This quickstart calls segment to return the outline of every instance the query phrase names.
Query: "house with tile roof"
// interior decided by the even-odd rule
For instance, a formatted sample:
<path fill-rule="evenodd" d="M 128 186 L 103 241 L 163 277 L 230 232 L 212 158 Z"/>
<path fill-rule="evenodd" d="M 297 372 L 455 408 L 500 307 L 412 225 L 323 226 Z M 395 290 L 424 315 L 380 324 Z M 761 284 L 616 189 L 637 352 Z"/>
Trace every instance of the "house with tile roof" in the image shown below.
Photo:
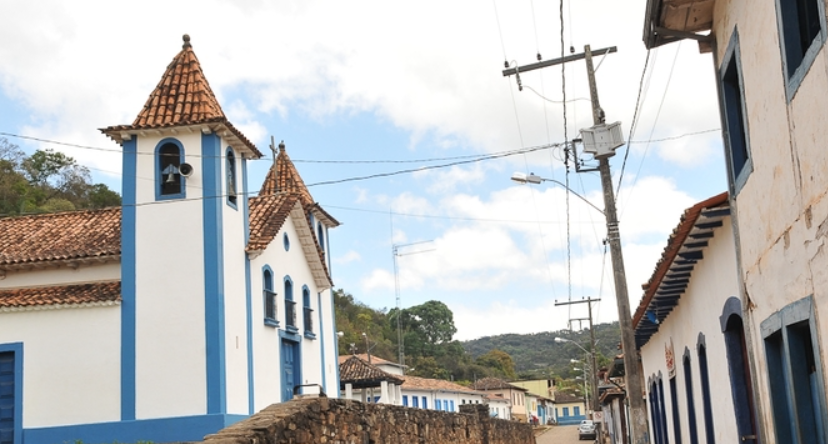
<path fill-rule="evenodd" d="M 376 366 L 380 369 L 390 374 L 397 375 L 404 375 L 404 370 L 408 366 L 403 366 L 398 363 L 386 360 L 376 356 L 365 354 L 356 354 L 360 359 Z M 338 357 L 340 365 L 350 358 L 352 355 L 342 355 Z"/>
<path fill-rule="evenodd" d="M 646 385 L 651 433 L 660 443 L 672 438 L 686 442 L 736 442 L 740 440 L 731 392 L 746 393 L 747 381 L 732 377 L 743 372 L 730 364 L 734 360 L 728 347 L 728 317 L 721 317 L 721 307 L 738 306 L 739 283 L 735 244 L 728 193 L 722 193 L 694 205 L 686 210 L 670 236 L 650 279 L 644 286 L 644 293 L 633 318 L 633 322 Z M 622 424 L 619 420 L 615 430 L 625 430 Z M 623 434 L 617 442 L 624 442 Z"/>
<path fill-rule="evenodd" d="M 256 197 L 251 197 L 247 174 L 249 161 L 263 159 L 263 153 L 228 120 L 209 85 L 188 36 L 132 124 L 106 127 L 100 130 L 123 148 L 122 207 L 0 219 L 0 444 L 32 444 L 81 441 L 87 442 L 196 441 L 273 403 L 289 400 L 296 394 L 323 392 L 336 398 L 339 389 L 328 231 L 339 223 L 314 201 L 283 145 L 271 146 L 274 162 Z"/>
<path fill-rule="evenodd" d="M 459 412 L 459 406 L 463 404 L 478 404 L 485 403 L 485 394 L 468 387 L 449 381 L 388 372 L 381 367 L 391 362 L 380 358 L 371 357 L 373 363 L 368 363 L 366 354 L 359 355 L 340 356 L 340 385 L 342 397 L 366 402 L 382 403 L 417 408 L 455 412 Z M 391 367 L 395 372 L 399 367 Z M 360 393 L 355 393 L 353 389 L 358 389 Z M 373 362 L 375 358 L 379 362 Z"/>
<path fill-rule="evenodd" d="M 473 382 L 472 389 L 489 393 L 499 394 L 510 401 L 511 407 L 510 417 L 522 422 L 526 422 L 528 420 L 526 404 L 526 397 L 527 389 L 510 383 L 502 379 L 493 377 L 486 377 Z"/>

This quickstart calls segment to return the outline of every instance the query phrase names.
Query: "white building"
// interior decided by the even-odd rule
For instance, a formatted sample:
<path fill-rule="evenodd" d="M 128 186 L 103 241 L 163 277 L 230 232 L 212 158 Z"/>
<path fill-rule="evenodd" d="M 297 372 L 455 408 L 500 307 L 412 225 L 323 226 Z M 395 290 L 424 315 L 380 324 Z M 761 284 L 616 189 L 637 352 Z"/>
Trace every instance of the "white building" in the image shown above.
<path fill-rule="evenodd" d="M 733 385 L 731 379 L 721 376 L 732 374 L 736 369 L 728 367 L 727 328 L 729 307 L 739 306 L 738 270 L 727 193 L 722 193 L 688 208 L 675 228 L 649 281 L 633 320 L 646 385 L 652 442 L 656 444 L 672 442 L 740 442 L 731 393 L 748 391 L 747 385 Z"/>
<path fill-rule="evenodd" d="M 825 0 L 648 0 L 644 29 L 644 43 L 650 49 L 682 39 L 698 40 L 700 52 L 711 54 L 709 66 L 701 67 L 714 75 L 718 89 L 725 157 L 739 276 L 738 306 L 729 307 L 726 340 L 732 383 L 750 388 L 732 395 L 739 436 L 743 443 L 828 443 L 828 402 L 825 358 L 828 354 L 828 323 L 819 321 L 828 311 L 828 251 L 825 247 L 828 227 L 828 151 L 825 146 L 828 132 L 824 98 L 828 95 L 828 24 Z"/>
<path fill-rule="evenodd" d="M 133 123 L 102 129 L 123 148 L 123 205 L 119 208 L 0 219 L 0 444 L 32 444 L 83 441 L 88 443 L 149 441 L 162 442 L 198 440 L 273 403 L 288 400 L 306 384 L 317 385 L 332 397 L 338 394 L 334 316 L 329 269 L 328 229 L 339 224 L 312 200 L 282 144 L 258 196 L 248 199 L 248 161 L 262 158 L 261 152 L 227 120 L 203 73 L 187 36 L 182 49 L 174 58 Z"/>

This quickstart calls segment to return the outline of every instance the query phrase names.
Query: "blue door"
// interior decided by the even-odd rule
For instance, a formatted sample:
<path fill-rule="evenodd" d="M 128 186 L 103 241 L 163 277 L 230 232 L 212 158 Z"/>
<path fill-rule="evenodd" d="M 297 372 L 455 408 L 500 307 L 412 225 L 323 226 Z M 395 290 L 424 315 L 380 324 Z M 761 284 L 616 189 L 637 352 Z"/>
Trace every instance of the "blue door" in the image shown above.
<path fill-rule="evenodd" d="M 0 444 L 14 444 L 15 406 L 15 356 L 13 352 L 0 352 Z"/>
<path fill-rule="evenodd" d="M 281 354 L 282 358 L 281 367 L 281 371 L 282 403 L 293 398 L 294 387 L 300 384 L 301 378 L 299 353 L 298 348 L 299 343 L 283 339 L 281 342 Z"/>

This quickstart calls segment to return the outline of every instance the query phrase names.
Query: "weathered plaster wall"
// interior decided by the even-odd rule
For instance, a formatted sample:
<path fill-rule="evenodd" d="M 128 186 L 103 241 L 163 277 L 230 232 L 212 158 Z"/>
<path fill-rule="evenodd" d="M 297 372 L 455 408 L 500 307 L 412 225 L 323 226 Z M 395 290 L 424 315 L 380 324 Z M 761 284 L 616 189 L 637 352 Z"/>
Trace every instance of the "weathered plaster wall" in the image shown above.
<path fill-rule="evenodd" d="M 828 308 L 828 257 L 824 249 L 828 230 L 828 151 L 825 146 L 828 139 L 828 117 L 824 111 L 824 100 L 828 87 L 828 56 L 823 45 L 792 98 L 788 102 L 777 21 L 776 1 L 732 0 L 715 4 L 713 33 L 716 38 L 717 70 L 720 66 L 735 26 L 739 32 L 746 115 L 753 170 L 745 185 L 735 198 L 743 282 L 748 332 L 752 336 L 760 419 L 759 424 L 772 424 L 771 407 L 764 346 L 759 327 L 762 322 L 787 305 L 812 295 L 816 317 Z M 828 338 L 828 324 L 817 322 L 816 338 Z M 815 345 L 824 365 L 826 355 L 824 341 Z"/>
<path fill-rule="evenodd" d="M 371 444 L 441 444 L 445 443 L 462 444 L 535 444 L 535 439 L 531 426 L 515 422 L 489 418 L 488 408 L 484 405 L 464 405 L 461 413 L 450 413 L 378 404 L 365 404 L 353 401 L 323 398 L 312 398 L 271 405 L 252 417 L 205 438 L 204 444 L 358 443 Z"/>
<path fill-rule="evenodd" d="M 646 390 L 649 394 L 649 379 L 661 373 L 664 382 L 667 426 L 671 442 L 675 442 L 668 374 L 665 357 L 665 345 L 673 344 L 675 355 L 678 400 L 682 442 L 689 442 L 690 437 L 689 430 L 683 359 L 685 347 L 690 349 L 691 371 L 698 436 L 703 441 L 705 434 L 705 425 L 698 352 L 699 333 L 703 334 L 705 339 L 716 442 L 739 442 L 736 426 L 729 379 L 725 343 L 719 320 L 725 301 L 730 297 L 738 297 L 738 271 L 736 263 L 732 226 L 729 218 L 724 218 L 722 227 L 718 228 L 703 252 L 704 259 L 696 264 L 692 273 L 692 278 L 678 304 L 659 326 L 658 330 L 640 350 Z M 650 425 L 655 423 L 650 416 Z"/>

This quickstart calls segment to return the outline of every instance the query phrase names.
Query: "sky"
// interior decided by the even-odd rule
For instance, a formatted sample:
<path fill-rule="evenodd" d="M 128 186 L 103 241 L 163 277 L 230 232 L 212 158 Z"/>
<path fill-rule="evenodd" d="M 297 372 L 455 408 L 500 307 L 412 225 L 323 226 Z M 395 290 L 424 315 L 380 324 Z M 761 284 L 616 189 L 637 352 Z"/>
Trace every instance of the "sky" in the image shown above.
<path fill-rule="evenodd" d="M 132 122 L 187 35 L 227 118 L 268 156 L 250 164 L 250 189 L 258 190 L 271 163 L 269 140 L 283 141 L 315 200 L 343 224 L 331 232 L 332 275 L 335 285 L 373 308 L 409 307 L 431 300 L 443 301 L 453 312 L 460 340 L 506 333 L 531 333 L 569 328 L 570 319 L 587 317 L 587 304 L 554 305 L 591 296 L 596 323 L 618 320 L 604 217 L 578 196 L 603 209 L 600 179 L 596 172 L 577 172 L 564 166 L 562 144 L 593 124 L 584 61 L 578 61 L 521 74 L 522 92 L 514 77 L 502 77 L 504 62 L 521 66 L 575 52 L 617 46 L 617 53 L 594 55 L 599 100 L 609 122 L 620 122 L 627 143 L 611 159 L 631 308 L 635 308 L 672 231 L 685 208 L 727 189 L 712 57 L 689 40 L 647 52 L 641 40 L 646 0 L 603 0 L 550 2 L 542 0 L 422 0 L 417 2 L 308 0 L 296 1 L 38 1 L 6 0 L 0 4 L 0 134 L 28 151 L 49 148 L 65 152 L 92 171 L 94 180 L 121 191 L 119 146 L 99 133 L 98 128 Z M 516 171 L 568 183 L 574 195 L 553 181 L 528 186 L 509 180 Z M 576 145 L 586 169 L 597 164 Z"/>

